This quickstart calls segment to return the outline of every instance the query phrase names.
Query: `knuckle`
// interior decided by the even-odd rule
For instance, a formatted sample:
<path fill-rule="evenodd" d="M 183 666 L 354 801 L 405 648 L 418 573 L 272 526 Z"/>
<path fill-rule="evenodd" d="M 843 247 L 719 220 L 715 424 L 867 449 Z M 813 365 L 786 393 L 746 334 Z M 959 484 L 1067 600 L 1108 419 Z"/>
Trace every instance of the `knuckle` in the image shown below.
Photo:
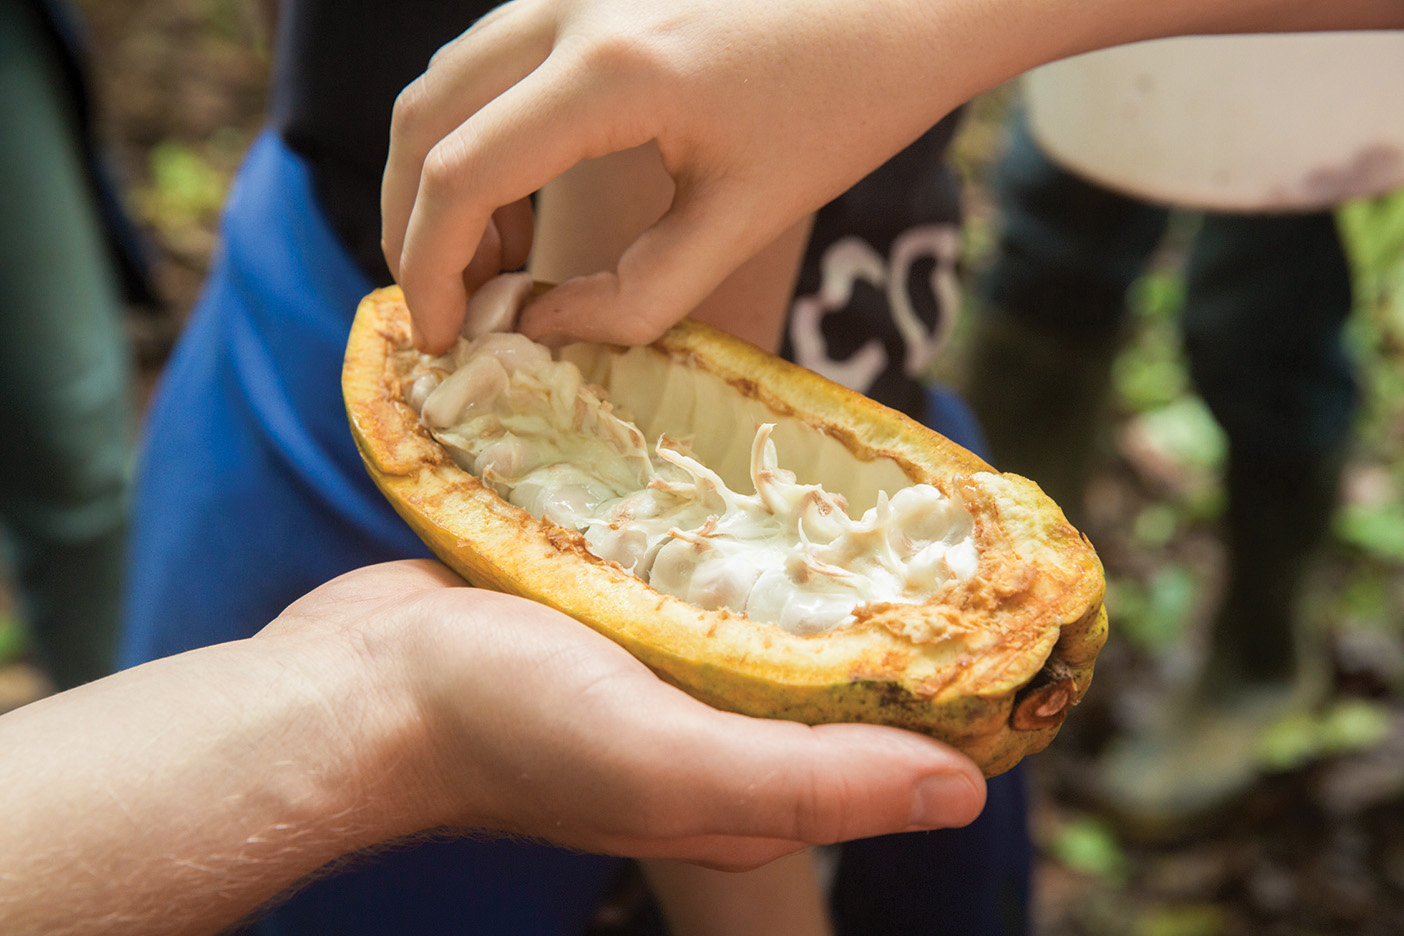
<path fill-rule="evenodd" d="M 619 31 L 615 31 L 596 36 L 591 44 L 585 57 L 590 66 L 611 71 L 624 71 L 636 68 L 647 58 L 643 46 L 636 40 Z"/>
<path fill-rule="evenodd" d="M 469 163 L 468 157 L 462 143 L 456 134 L 451 134 L 435 144 L 426 155 L 421 174 L 421 186 L 430 198 L 443 198 L 451 196 L 461 188 Z"/>
<path fill-rule="evenodd" d="M 419 124 L 427 109 L 428 99 L 427 81 L 425 75 L 421 75 L 405 86 L 397 96 L 393 106 L 391 120 L 391 133 L 396 136 L 404 136 L 410 134 Z"/>
<path fill-rule="evenodd" d="M 817 845 L 830 844 L 844 840 L 850 836 L 847 805 L 849 801 L 846 783 L 841 779 L 812 775 L 801 796 L 797 799 L 793 816 L 795 839 Z"/>
<path fill-rule="evenodd" d="M 559 47 L 563 50 L 574 53 L 582 74 L 619 78 L 635 78 L 660 71 L 668 62 L 647 35 L 636 30 L 605 30 L 575 44 L 569 39 L 564 39 Z"/>
<path fill-rule="evenodd" d="M 438 67 L 443 67 L 448 60 L 454 56 L 455 52 L 463 46 L 469 32 L 465 32 L 455 37 L 435 50 L 430 57 L 425 69 L 426 73 L 434 71 Z"/>

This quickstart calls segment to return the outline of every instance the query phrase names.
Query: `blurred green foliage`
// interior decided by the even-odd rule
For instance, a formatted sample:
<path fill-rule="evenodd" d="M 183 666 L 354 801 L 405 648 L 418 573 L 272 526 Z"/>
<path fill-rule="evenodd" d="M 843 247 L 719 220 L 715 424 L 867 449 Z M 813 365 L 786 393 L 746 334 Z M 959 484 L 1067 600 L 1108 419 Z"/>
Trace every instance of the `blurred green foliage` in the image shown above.
<path fill-rule="evenodd" d="M 1217 936 L 1227 931 L 1226 914 L 1222 908 L 1210 903 L 1189 903 L 1150 907 L 1143 910 L 1133 926 L 1133 936 Z"/>
<path fill-rule="evenodd" d="M 12 662 L 24 654 L 28 649 L 29 642 L 27 632 L 20 618 L 8 610 L 0 609 L 0 665 Z"/>
<path fill-rule="evenodd" d="M 1356 200 L 1345 204 L 1336 212 L 1340 229 L 1355 268 L 1358 286 L 1366 292 L 1382 298 L 1389 296 L 1391 307 L 1400 313 L 1394 319 L 1404 325 L 1404 294 L 1399 287 L 1404 284 L 1404 189 L 1378 198 Z"/>
<path fill-rule="evenodd" d="M 1198 396 L 1186 394 L 1141 415 L 1140 427 L 1147 437 L 1157 448 L 1185 467 L 1212 472 L 1222 467 L 1227 451 L 1226 437 L 1207 407 Z"/>
<path fill-rule="evenodd" d="M 1169 563 L 1154 569 L 1144 581 L 1128 576 L 1113 576 L 1108 583 L 1107 606 L 1115 611 L 1117 633 L 1139 648 L 1153 653 L 1166 650 L 1181 640 L 1187 628 L 1200 589 L 1194 573 L 1184 565 Z"/>
<path fill-rule="evenodd" d="M 1342 206 L 1337 215 L 1344 242 L 1352 262 L 1358 307 L 1347 332 L 1351 349 L 1359 362 L 1364 402 L 1359 431 L 1371 450 L 1394 465 L 1397 473 L 1404 478 L 1404 189 L 1385 197 L 1355 201 Z"/>
<path fill-rule="evenodd" d="M 193 147 L 175 140 L 166 140 L 154 145 L 149 156 L 150 184 L 138 190 L 138 204 L 144 218 L 160 230 L 166 231 L 207 221 L 217 215 L 223 203 L 230 181 L 230 175 L 218 168 Z"/>
<path fill-rule="evenodd" d="M 1334 521 L 1334 532 L 1342 541 L 1361 550 L 1377 559 L 1404 563 L 1404 502 L 1395 501 L 1385 504 L 1347 504 L 1339 511 Z"/>
<path fill-rule="evenodd" d="M 1114 883 L 1125 879 L 1131 867 L 1124 850 L 1108 823 L 1091 815 L 1079 815 L 1064 819 L 1058 823 L 1044 845 L 1045 850 L 1064 867 Z"/>
<path fill-rule="evenodd" d="M 1384 704 L 1362 699 L 1340 699 L 1321 712 L 1304 712 L 1279 721 L 1265 732 L 1259 741 L 1256 756 L 1263 770 L 1282 772 L 1298 769 L 1318 760 L 1368 749 L 1376 746 L 1388 738 L 1391 730 L 1389 710 Z"/>
<path fill-rule="evenodd" d="M 1344 586 L 1338 593 L 1338 600 L 1342 615 L 1343 623 L 1353 627 L 1371 629 L 1390 629 L 1399 627 L 1399 614 L 1392 599 L 1391 593 L 1393 582 L 1387 571 L 1362 563 L 1351 569 Z"/>
<path fill-rule="evenodd" d="M 1118 357 L 1113 369 L 1113 383 L 1123 411 L 1139 413 L 1167 405 L 1179 399 L 1190 390 L 1177 325 L 1178 314 L 1184 302 L 1184 285 L 1182 277 L 1173 270 L 1157 269 L 1140 276 L 1131 288 L 1128 299 L 1136 332 L 1134 339 Z"/>

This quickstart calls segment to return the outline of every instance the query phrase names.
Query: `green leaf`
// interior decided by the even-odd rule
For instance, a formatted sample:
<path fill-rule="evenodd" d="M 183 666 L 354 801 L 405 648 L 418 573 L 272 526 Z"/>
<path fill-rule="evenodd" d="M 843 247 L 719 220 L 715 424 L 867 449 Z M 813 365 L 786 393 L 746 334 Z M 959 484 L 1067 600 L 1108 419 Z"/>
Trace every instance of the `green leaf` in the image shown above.
<path fill-rule="evenodd" d="M 1227 919 L 1223 910 L 1214 904 L 1182 904 L 1150 908 L 1142 912 L 1134 926 L 1133 933 L 1137 936 L 1219 936 L 1227 930 Z"/>
<path fill-rule="evenodd" d="M 217 214 L 223 202 L 229 181 L 226 174 L 215 167 L 193 148 L 179 141 L 165 140 L 153 147 L 149 155 L 151 185 L 143 193 L 142 203 L 145 214 L 156 224 L 165 227 L 191 223 Z"/>
<path fill-rule="evenodd" d="M 1184 565 L 1167 565 L 1156 570 L 1144 586 L 1128 578 L 1115 578 L 1109 581 L 1107 603 L 1109 613 L 1113 615 L 1117 632 L 1135 645 L 1151 651 L 1162 650 L 1181 640 L 1198 592 L 1198 584 L 1192 572 Z"/>
<path fill-rule="evenodd" d="M 1286 772 L 1299 769 L 1314 761 L 1371 749 L 1384 741 L 1391 732 L 1390 713 L 1384 705 L 1361 699 L 1341 699 L 1322 712 L 1300 713 L 1280 720 L 1267 729 L 1259 740 L 1255 754 L 1260 766 L 1267 771 Z"/>
<path fill-rule="evenodd" d="M 29 644 L 28 632 L 23 623 L 17 616 L 6 610 L 0 609 L 0 664 L 8 663 L 21 656 L 27 651 Z"/>
<path fill-rule="evenodd" d="M 1151 549 L 1160 549 L 1170 542 L 1179 530 L 1180 522 L 1180 513 L 1172 505 L 1164 503 L 1152 503 L 1140 511 L 1133 522 L 1133 534 L 1138 544 Z"/>
<path fill-rule="evenodd" d="M 1222 465 L 1226 457 L 1227 445 L 1224 433 L 1204 403 L 1196 396 L 1185 396 L 1168 405 L 1144 414 L 1140 417 L 1142 431 L 1157 449 L 1166 453 L 1182 464 L 1208 470 L 1216 469 Z"/>
<path fill-rule="evenodd" d="M 1362 699 L 1343 699 L 1331 707 L 1322 717 L 1320 728 L 1322 748 L 1327 754 L 1338 755 L 1371 749 L 1383 742 L 1390 735 L 1391 725 L 1389 710 L 1383 705 Z"/>
<path fill-rule="evenodd" d="M 1342 541 L 1358 548 L 1379 559 L 1404 562 L 1404 504 L 1394 502 L 1383 504 L 1355 504 L 1346 506 L 1336 514 L 1333 523 L 1336 536 Z"/>
<path fill-rule="evenodd" d="M 1339 595 L 1339 605 L 1349 626 L 1372 626 L 1387 625 L 1393 621 L 1393 606 L 1391 590 L 1391 578 L 1385 575 L 1380 569 L 1361 564 L 1351 571 L 1350 577 Z"/>
<path fill-rule="evenodd" d="M 1154 270 L 1143 275 L 1134 281 L 1128 293 L 1128 305 L 1134 315 L 1143 320 L 1166 322 L 1175 320 L 1184 304 L 1185 284 L 1183 276 L 1176 271 L 1164 270 Z"/>
<path fill-rule="evenodd" d="M 1187 392 L 1189 384 L 1183 364 L 1177 358 L 1162 358 L 1143 348 L 1133 348 L 1122 354 L 1114 364 L 1114 378 L 1119 398 L 1126 409 L 1133 412 L 1143 412 L 1168 405 Z"/>
<path fill-rule="evenodd" d="M 1048 844 L 1048 850 L 1055 859 L 1071 870 L 1101 878 L 1119 880 L 1125 877 L 1129 868 L 1129 862 L 1120 844 L 1111 829 L 1105 822 L 1090 816 L 1080 816 L 1063 822 L 1057 828 Z"/>
<path fill-rule="evenodd" d="M 1169 565 L 1156 570 L 1150 579 L 1148 594 L 1148 616 L 1152 623 L 1151 630 L 1157 646 L 1164 647 L 1179 639 L 1183 633 L 1193 607 L 1199 587 L 1193 573 L 1184 565 Z"/>
<path fill-rule="evenodd" d="M 1343 205 L 1337 213 L 1341 231 L 1358 276 L 1367 280 L 1386 274 L 1404 262 L 1404 189 L 1379 198 L 1354 200 Z"/>
<path fill-rule="evenodd" d="M 1280 720 L 1268 728 L 1258 740 L 1255 756 L 1260 767 L 1265 771 L 1282 773 L 1294 771 L 1320 758 L 1323 753 L 1322 741 L 1316 717 L 1310 713 L 1302 713 Z"/>

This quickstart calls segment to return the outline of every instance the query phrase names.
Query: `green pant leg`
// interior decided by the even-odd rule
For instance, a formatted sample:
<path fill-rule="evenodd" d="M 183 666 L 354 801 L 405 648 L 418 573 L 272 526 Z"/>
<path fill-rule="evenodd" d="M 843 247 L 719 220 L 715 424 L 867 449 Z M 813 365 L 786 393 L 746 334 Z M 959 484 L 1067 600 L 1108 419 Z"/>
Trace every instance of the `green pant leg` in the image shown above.
<path fill-rule="evenodd" d="M 1198 389 L 1224 428 L 1229 441 L 1225 527 L 1230 573 L 1223 605 L 1216 619 L 1210 658 L 1211 674 L 1227 683 L 1290 678 L 1295 670 L 1321 661 L 1299 656 L 1307 634 L 1300 628 L 1298 602 L 1310 562 L 1326 537 L 1358 394 L 1343 337 L 1353 300 L 1349 265 L 1331 212 L 1294 215 L 1207 215 L 1189 257 L 1183 329 L 1191 370 Z"/>
<path fill-rule="evenodd" d="M 1248 457 L 1264 461 L 1298 460 L 1337 448 L 1350 432 L 1358 394 L 1343 335 L 1353 302 L 1350 267 L 1331 211 L 1291 215 L 1207 214 L 1193 244 L 1186 272 L 1186 299 L 1182 323 L 1186 351 L 1196 386 L 1234 444 Z"/>
<path fill-rule="evenodd" d="M 1109 416 L 1111 366 L 1120 347 L 1129 285 L 1142 273 L 1166 226 L 1168 211 L 1116 194 L 1063 169 L 1042 153 L 1022 119 L 1014 125 L 1009 149 L 993 182 L 1003 222 L 994 263 L 980 285 L 980 309 L 971 336 L 965 394 L 985 429 L 996 467 L 1031 477 L 1065 509 L 1076 524 L 1081 520 L 1081 500 L 1094 466 L 1100 459 L 1098 439 Z"/>
<path fill-rule="evenodd" d="M 0 0 L 0 517 L 11 544 L 26 612 L 40 655 L 57 684 L 63 688 L 109 672 L 119 610 L 132 420 L 130 365 L 114 268 L 105 246 L 96 205 L 84 173 L 80 134 L 54 58 L 57 53 L 31 5 L 15 0 Z"/>

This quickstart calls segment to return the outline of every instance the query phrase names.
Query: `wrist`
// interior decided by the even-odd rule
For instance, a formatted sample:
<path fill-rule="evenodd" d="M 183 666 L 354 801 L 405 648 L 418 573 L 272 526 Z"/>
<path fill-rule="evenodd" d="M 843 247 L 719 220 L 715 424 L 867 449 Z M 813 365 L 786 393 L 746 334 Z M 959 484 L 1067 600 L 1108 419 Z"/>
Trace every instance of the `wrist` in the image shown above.
<path fill-rule="evenodd" d="M 306 690 L 303 722 L 298 734 L 307 741 L 308 773 L 327 779 L 321 794 L 336 800 L 321 812 L 344 833 L 351 832 L 347 846 L 365 847 L 445 824 L 444 798 L 435 773 L 432 735 L 402 641 L 375 630 L 341 629 L 320 626 L 314 632 L 289 638 L 266 632 L 254 640 L 288 640 L 288 645 L 278 648 L 278 657 L 295 669 Z"/>
<path fill-rule="evenodd" d="M 0 930 L 62 932 L 75 920 L 112 920 L 106 931 L 150 934 L 224 927 L 337 857 L 437 824 L 426 806 L 421 734 L 412 694 L 383 654 L 362 651 L 350 631 L 321 616 L 303 621 L 283 618 L 255 638 L 213 646 L 158 660 L 32 704 L 0 719 L 0 748 L 16 754 L 0 761 L 0 779 L 12 816 L 0 826 Z"/>

